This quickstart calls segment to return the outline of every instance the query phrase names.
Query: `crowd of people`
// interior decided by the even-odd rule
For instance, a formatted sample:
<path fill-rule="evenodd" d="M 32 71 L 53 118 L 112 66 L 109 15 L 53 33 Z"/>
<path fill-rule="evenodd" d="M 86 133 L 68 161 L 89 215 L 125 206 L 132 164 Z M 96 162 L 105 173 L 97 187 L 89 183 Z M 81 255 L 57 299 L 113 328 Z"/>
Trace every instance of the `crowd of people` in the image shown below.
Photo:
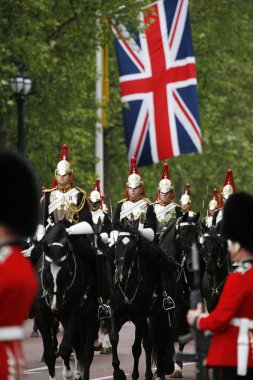
<path fill-rule="evenodd" d="M 0 333 L 0 379 L 7 379 L 11 370 L 8 359 L 9 352 L 15 359 L 15 367 L 21 372 L 23 360 L 20 342 L 23 334 L 22 324 L 29 310 L 36 292 L 36 278 L 28 261 L 21 254 L 21 239 L 34 236 L 38 242 L 43 239 L 48 230 L 59 221 L 63 222 L 70 240 L 76 252 L 82 257 L 82 239 L 97 235 L 106 247 L 114 245 L 121 230 L 128 227 L 137 229 L 144 238 L 147 251 L 153 259 L 147 258 L 147 265 L 151 264 L 158 280 L 158 288 L 162 294 L 164 311 L 170 310 L 172 301 L 166 292 L 166 275 L 177 267 L 177 263 L 167 257 L 165 253 L 155 248 L 158 244 L 160 236 L 171 220 L 182 216 L 186 213 L 192 213 L 190 187 L 187 183 L 178 205 L 174 200 L 175 195 L 167 164 L 163 164 L 161 177 L 157 189 L 156 201 L 153 203 L 145 197 L 144 183 L 141 177 L 135 158 L 131 159 L 125 198 L 118 202 L 113 217 L 110 217 L 101 192 L 99 178 L 95 182 L 92 191 L 87 195 L 85 191 L 75 186 L 73 172 L 68 155 L 68 147 L 64 145 L 55 172 L 55 178 L 50 189 L 44 189 L 42 197 L 39 202 L 38 181 L 28 162 L 23 158 L 11 152 L 1 152 L 0 156 L 5 180 L 11 178 L 12 173 L 20 167 L 18 174 L 22 177 L 22 194 L 2 194 L 0 208 L 0 297 L 1 302 Z M 213 189 L 213 194 L 208 206 L 208 214 L 202 222 L 208 228 L 213 225 L 229 240 L 229 249 L 231 260 L 239 263 L 236 270 L 229 276 L 216 309 L 207 316 L 203 315 L 200 306 L 195 310 L 190 310 L 188 314 L 188 323 L 202 330 L 211 329 L 214 335 L 207 359 L 207 365 L 214 367 L 214 379 L 223 379 L 252 378 L 253 364 L 253 307 L 253 290 L 251 286 L 253 277 L 253 245 L 252 232 L 253 196 L 243 193 L 236 193 L 232 171 L 228 170 L 222 189 L 222 205 L 219 204 L 217 190 Z M 103 262 L 94 248 L 82 258 L 89 261 L 97 284 L 98 314 L 99 319 L 109 318 L 111 314 L 110 306 L 104 302 L 98 279 L 103 271 Z M 16 277 L 13 287 L 8 292 L 8 284 L 14 273 Z M 33 266 L 38 258 L 31 255 Z M 23 269 L 14 272 L 13 265 Z M 15 305 L 15 311 L 9 310 L 11 304 Z M 20 302 L 20 316 L 17 312 L 17 306 Z"/>

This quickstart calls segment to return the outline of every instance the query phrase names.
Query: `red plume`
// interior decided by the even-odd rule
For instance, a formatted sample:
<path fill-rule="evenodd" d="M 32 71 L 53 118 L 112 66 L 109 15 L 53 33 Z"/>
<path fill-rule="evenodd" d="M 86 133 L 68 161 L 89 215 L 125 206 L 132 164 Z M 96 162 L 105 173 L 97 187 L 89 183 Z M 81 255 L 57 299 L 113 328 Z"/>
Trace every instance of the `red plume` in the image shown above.
<path fill-rule="evenodd" d="M 217 188 L 214 188 L 213 191 L 212 200 L 216 200 L 218 206 L 219 203 L 218 192 Z"/>
<path fill-rule="evenodd" d="M 130 166 L 129 175 L 133 174 L 134 173 L 138 174 L 139 176 L 140 174 L 139 169 L 136 162 L 137 161 L 135 157 L 131 157 L 130 162 Z"/>
<path fill-rule="evenodd" d="M 167 179 L 171 180 L 171 178 L 169 172 L 169 168 L 167 163 L 164 163 L 163 165 L 161 177 L 161 181 L 163 179 Z M 156 197 L 156 202 L 159 198 L 158 191 L 157 190 Z M 174 191 L 173 194 L 171 198 L 172 199 L 174 199 Z"/>
<path fill-rule="evenodd" d="M 164 178 L 170 179 L 170 176 L 168 168 L 168 164 L 166 163 L 164 163 L 163 166 L 161 177 L 161 179 L 166 179 Z"/>
<path fill-rule="evenodd" d="M 93 190 L 97 190 L 100 194 L 101 196 L 100 184 L 100 180 L 101 179 L 97 178 L 94 183 L 93 188 Z"/>
<path fill-rule="evenodd" d="M 59 162 L 60 161 L 64 159 L 65 159 L 70 163 L 68 151 L 68 146 L 67 144 L 63 144 L 61 150 L 60 158 Z M 74 181 L 74 176 L 73 171 L 70 178 L 70 182 L 73 187 Z M 51 188 L 57 187 L 57 182 L 55 177 L 52 183 Z"/>
<path fill-rule="evenodd" d="M 226 175 L 224 183 L 222 189 L 223 191 L 223 189 L 228 183 L 232 186 L 234 194 L 236 192 L 235 183 L 234 184 L 233 174 L 231 169 L 228 169 Z"/>
<path fill-rule="evenodd" d="M 129 174 L 130 175 L 134 173 L 138 174 L 140 177 L 140 173 L 137 163 L 137 159 L 135 157 L 131 157 L 130 161 L 130 165 Z M 144 184 L 142 187 L 141 195 L 145 196 L 145 193 Z M 126 187 L 125 197 L 127 198 L 128 196 L 128 191 Z"/>
<path fill-rule="evenodd" d="M 188 182 L 185 186 L 185 194 L 189 195 L 190 197 L 191 194 L 190 189 L 190 185 Z"/>
<path fill-rule="evenodd" d="M 237 192 L 236 191 L 236 189 L 233 177 L 233 173 L 231 169 L 228 169 L 226 175 L 221 192 L 221 195 L 222 195 L 224 187 L 229 184 L 231 185 L 233 189 L 233 193 Z M 223 197 L 221 196 L 220 207 L 224 206 L 223 205 Z"/>

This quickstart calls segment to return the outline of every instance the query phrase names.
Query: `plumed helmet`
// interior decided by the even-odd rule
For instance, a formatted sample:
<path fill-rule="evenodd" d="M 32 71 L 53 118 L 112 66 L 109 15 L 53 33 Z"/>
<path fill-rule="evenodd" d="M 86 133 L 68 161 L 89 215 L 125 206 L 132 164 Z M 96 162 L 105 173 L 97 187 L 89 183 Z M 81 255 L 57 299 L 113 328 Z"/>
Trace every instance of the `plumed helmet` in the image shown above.
<path fill-rule="evenodd" d="M 97 178 L 94 183 L 92 192 L 90 194 L 89 198 L 91 201 L 92 202 L 97 202 L 103 200 L 103 198 L 101 192 L 100 184 L 100 180 L 101 179 Z"/>
<path fill-rule="evenodd" d="M 168 168 L 168 164 L 164 162 L 161 177 L 161 179 L 158 186 L 157 191 L 165 193 L 169 192 L 174 190 L 174 188 L 172 185 L 172 184 Z"/>
<path fill-rule="evenodd" d="M 218 202 L 214 199 L 212 199 L 209 203 L 208 208 L 212 211 L 218 208 Z"/>
<path fill-rule="evenodd" d="M 71 170 L 70 163 L 65 159 L 62 160 L 58 162 L 57 167 L 55 171 L 55 175 L 59 175 L 64 176 L 62 175 L 71 174 L 72 172 L 72 168 Z"/>
<path fill-rule="evenodd" d="M 218 208 L 218 204 L 219 202 L 218 197 L 218 193 L 217 188 L 214 188 L 213 191 L 212 198 L 208 205 L 209 210 L 213 211 L 214 210 Z"/>
<path fill-rule="evenodd" d="M 190 195 L 191 195 L 190 189 L 190 185 L 188 182 L 185 187 L 185 192 L 181 197 L 180 202 L 182 205 L 186 205 L 191 203 Z"/>
<path fill-rule="evenodd" d="M 143 182 L 140 175 L 139 169 L 137 165 L 136 158 L 134 157 L 132 157 L 130 161 L 130 168 L 129 173 L 128 180 L 126 184 L 127 187 L 135 188 L 139 186 L 143 186 Z M 143 194 L 144 189 L 144 187 L 142 192 Z"/>
<path fill-rule="evenodd" d="M 38 181 L 34 170 L 28 160 L 17 153 L 0 150 L 0 164 L 2 177 L 7 185 L 7 187 L 2 185 L 0 188 L 0 224 L 2 224 L 21 237 L 29 237 L 35 234 L 39 219 L 39 210 L 40 190 Z"/>
<path fill-rule="evenodd" d="M 234 183 L 233 174 L 231 169 L 227 170 L 226 178 L 225 179 L 221 193 L 221 194 L 224 199 L 228 199 L 232 194 L 236 192 L 235 184 Z"/>
<path fill-rule="evenodd" d="M 101 196 L 100 183 L 100 179 L 98 178 L 94 181 L 93 189 L 90 194 L 89 198 L 90 202 L 90 207 L 93 212 L 99 208 L 102 208 L 103 198 L 102 194 Z"/>
<path fill-rule="evenodd" d="M 183 205 L 187 205 L 187 204 L 191 203 L 191 200 L 189 195 L 187 194 L 183 194 L 180 199 L 180 203 Z"/>
<path fill-rule="evenodd" d="M 253 256 L 253 241 L 252 237 L 253 225 L 253 196 L 247 193 L 239 192 L 230 196 L 225 204 L 222 225 L 222 233 L 226 238 L 231 240 L 234 242 L 239 242 L 241 246 L 251 251 Z"/>
<path fill-rule="evenodd" d="M 142 185 L 143 182 L 142 181 L 140 175 L 139 175 L 135 173 L 134 173 L 130 175 L 129 174 L 127 185 L 128 187 L 135 188 Z"/>
<path fill-rule="evenodd" d="M 171 180 L 170 180 L 166 178 L 162 179 L 159 183 L 158 190 L 159 191 L 163 193 L 166 193 L 172 190 L 173 190 L 173 186 L 172 185 Z"/>
<path fill-rule="evenodd" d="M 74 176 L 73 171 L 71 167 L 70 162 L 68 151 L 68 146 L 67 144 L 63 144 L 61 149 L 60 160 L 57 165 L 55 172 L 55 176 L 56 177 L 57 174 L 62 175 L 69 174 L 67 173 L 71 174 L 70 178 L 70 182 L 73 187 L 74 180 Z M 51 188 L 53 188 L 57 186 L 57 183 L 56 178 L 54 178 L 53 182 L 52 183 Z"/>
<path fill-rule="evenodd" d="M 91 202 L 95 203 L 96 202 L 101 201 L 101 194 L 98 192 L 100 191 L 94 190 L 90 193 L 89 200 L 90 198 Z"/>

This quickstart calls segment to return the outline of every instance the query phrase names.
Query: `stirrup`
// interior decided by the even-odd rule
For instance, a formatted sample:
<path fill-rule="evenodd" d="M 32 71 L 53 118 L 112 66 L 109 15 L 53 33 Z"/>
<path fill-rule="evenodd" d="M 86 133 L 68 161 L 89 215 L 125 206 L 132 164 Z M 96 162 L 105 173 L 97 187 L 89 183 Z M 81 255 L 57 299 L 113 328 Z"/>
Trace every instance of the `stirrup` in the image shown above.
<path fill-rule="evenodd" d="M 111 317 L 111 307 L 109 305 L 105 304 L 100 304 L 98 308 L 98 318 L 99 320 L 109 318 Z"/>
<path fill-rule="evenodd" d="M 166 292 L 163 292 L 163 309 L 166 311 L 168 311 L 174 308 L 175 308 L 175 304 L 173 299 L 169 296 L 168 296 Z"/>

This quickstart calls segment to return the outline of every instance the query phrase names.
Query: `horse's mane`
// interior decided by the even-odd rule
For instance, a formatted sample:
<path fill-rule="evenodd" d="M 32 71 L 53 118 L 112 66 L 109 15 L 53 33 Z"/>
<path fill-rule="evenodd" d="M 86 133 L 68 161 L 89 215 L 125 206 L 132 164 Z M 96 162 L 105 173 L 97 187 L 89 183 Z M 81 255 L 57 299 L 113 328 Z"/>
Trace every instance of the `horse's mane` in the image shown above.
<path fill-rule="evenodd" d="M 45 241 L 50 244 L 51 243 L 56 242 L 63 243 L 65 242 L 67 238 L 67 234 L 66 229 L 63 223 L 58 222 L 58 223 L 53 226 L 48 232 L 45 236 L 44 241 Z"/>
<path fill-rule="evenodd" d="M 170 248 L 170 250 L 174 250 L 175 251 L 174 247 L 174 243 L 175 230 L 176 224 L 178 219 L 174 218 L 170 220 L 168 225 L 165 231 L 163 232 L 162 233 L 160 237 L 159 247 L 166 252 L 167 252 L 169 246 Z M 169 252 L 172 256 L 174 256 L 176 252 Z"/>

